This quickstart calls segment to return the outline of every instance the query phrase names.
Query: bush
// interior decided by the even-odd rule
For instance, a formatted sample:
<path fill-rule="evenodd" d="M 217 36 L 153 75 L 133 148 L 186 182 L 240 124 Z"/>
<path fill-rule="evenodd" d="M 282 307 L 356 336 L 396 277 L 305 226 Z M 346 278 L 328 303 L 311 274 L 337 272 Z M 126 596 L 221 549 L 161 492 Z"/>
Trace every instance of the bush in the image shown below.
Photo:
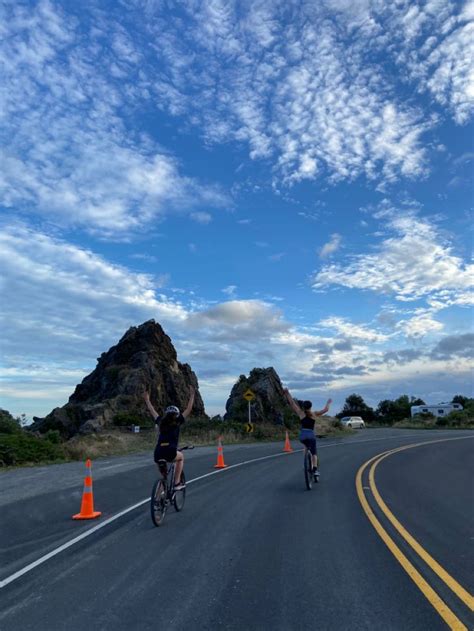
<path fill-rule="evenodd" d="M 61 434 L 59 430 L 49 430 L 44 434 L 44 438 L 53 444 L 59 444 L 62 442 L 62 438 Z"/>
<path fill-rule="evenodd" d="M 0 433 L 7 434 L 12 434 L 21 432 L 20 420 L 15 418 L 6 410 L 0 409 Z"/>
<path fill-rule="evenodd" d="M 0 435 L 0 466 L 6 466 L 17 465 L 27 463 L 38 463 L 48 461 L 64 460 L 64 454 L 61 448 L 57 445 L 52 444 L 51 442 L 23 432 L 15 434 L 6 434 Z"/>
<path fill-rule="evenodd" d="M 413 419 L 416 420 L 431 421 L 435 419 L 436 417 L 431 413 L 427 412 L 425 413 L 421 413 L 414 416 Z"/>
<path fill-rule="evenodd" d="M 472 424 L 474 423 L 474 414 L 468 410 L 457 410 L 452 412 L 446 417 L 450 425 L 455 425 L 459 424 L 463 425 Z"/>

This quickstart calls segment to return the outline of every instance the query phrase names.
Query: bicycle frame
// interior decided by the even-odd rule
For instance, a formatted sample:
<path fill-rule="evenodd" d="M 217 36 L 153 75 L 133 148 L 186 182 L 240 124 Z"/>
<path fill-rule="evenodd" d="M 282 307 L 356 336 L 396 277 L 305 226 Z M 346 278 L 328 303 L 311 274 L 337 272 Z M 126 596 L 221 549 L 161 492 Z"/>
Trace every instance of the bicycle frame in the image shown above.
<path fill-rule="evenodd" d="M 172 493 L 174 488 L 175 470 L 175 462 L 170 463 L 163 461 L 166 465 L 166 470 L 163 466 L 163 470 L 160 470 L 162 477 L 161 479 L 165 486 L 166 492 L 166 498 L 167 502 L 172 501 Z"/>

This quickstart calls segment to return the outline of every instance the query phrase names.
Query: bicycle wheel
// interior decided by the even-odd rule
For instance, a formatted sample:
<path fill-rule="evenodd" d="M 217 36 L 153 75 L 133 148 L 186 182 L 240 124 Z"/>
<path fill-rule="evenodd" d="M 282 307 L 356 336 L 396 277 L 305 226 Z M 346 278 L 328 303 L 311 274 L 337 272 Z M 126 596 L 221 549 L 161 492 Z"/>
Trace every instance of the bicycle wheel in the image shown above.
<path fill-rule="evenodd" d="M 312 463 L 312 459 L 310 451 L 306 450 L 304 461 L 304 465 L 305 481 L 307 489 L 311 491 L 314 478 L 313 479 Z"/>
<path fill-rule="evenodd" d="M 155 483 L 152 490 L 150 507 L 152 520 L 155 526 L 160 526 L 163 522 L 166 511 L 166 488 L 163 480 L 159 479 Z"/>
<path fill-rule="evenodd" d="M 175 491 L 173 501 L 175 509 L 178 512 L 182 510 L 184 506 L 185 500 L 186 488 L 180 489 L 182 490 Z M 185 478 L 184 471 L 182 471 L 180 479 L 181 484 L 185 484 Z"/>

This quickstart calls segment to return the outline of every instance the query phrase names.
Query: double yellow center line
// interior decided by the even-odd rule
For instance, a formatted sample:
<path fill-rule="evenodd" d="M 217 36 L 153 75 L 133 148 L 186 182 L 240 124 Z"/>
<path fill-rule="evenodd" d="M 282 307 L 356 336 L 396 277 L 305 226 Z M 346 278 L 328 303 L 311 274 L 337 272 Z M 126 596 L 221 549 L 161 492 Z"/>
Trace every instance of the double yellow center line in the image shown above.
<path fill-rule="evenodd" d="M 401 451 L 440 442 L 459 440 L 466 437 L 457 437 L 413 444 L 393 449 L 373 457 L 361 466 L 356 477 L 356 487 L 359 500 L 368 518 L 383 541 L 413 581 L 451 629 L 458 631 L 468 631 L 466 627 L 433 589 L 408 559 L 382 525 L 371 508 L 364 492 L 365 488 L 362 481 L 365 470 L 369 467 L 369 488 L 376 503 L 382 512 L 401 536 L 428 566 L 470 610 L 474 612 L 474 597 L 451 576 L 414 538 L 402 525 L 393 514 L 381 497 L 375 482 L 375 471 L 380 462 L 392 455 Z"/>

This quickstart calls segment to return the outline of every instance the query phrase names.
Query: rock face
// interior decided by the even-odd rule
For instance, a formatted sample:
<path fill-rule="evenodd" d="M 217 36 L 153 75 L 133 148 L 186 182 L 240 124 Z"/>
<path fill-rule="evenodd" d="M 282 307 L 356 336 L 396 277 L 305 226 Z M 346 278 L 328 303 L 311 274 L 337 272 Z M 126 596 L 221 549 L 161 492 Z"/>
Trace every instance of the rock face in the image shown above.
<path fill-rule="evenodd" d="M 252 421 L 282 424 L 290 412 L 283 390 L 280 378 L 272 366 L 268 368 L 254 368 L 250 373 L 249 377 L 242 375 L 233 387 L 226 405 L 226 413 L 224 419 L 244 422 L 248 420 L 248 403 L 242 396 L 248 388 L 253 391 L 256 397 L 251 403 Z"/>
<path fill-rule="evenodd" d="M 58 429 L 65 435 L 70 437 L 78 432 L 85 433 L 95 432 L 115 424 L 140 424 L 152 420 L 145 406 L 142 394 L 145 390 L 149 391 L 153 405 L 160 414 L 167 405 L 177 405 L 182 411 L 189 401 L 189 385 L 193 385 L 196 391 L 192 416 L 206 416 L 203 402 L 198 390 L 197 377 L 189 365 L 178 362 L 176 351 L 170 339 L 164 332 L 160 325 L 151 320 L 137 327 L 131 327 L 117 344 L 101 355 L 95 370 L 78 385 L 65 406 L 55 409 L 44 419 L 35 419 L 32 430 L 45 431 L 52 429 Z"/>

